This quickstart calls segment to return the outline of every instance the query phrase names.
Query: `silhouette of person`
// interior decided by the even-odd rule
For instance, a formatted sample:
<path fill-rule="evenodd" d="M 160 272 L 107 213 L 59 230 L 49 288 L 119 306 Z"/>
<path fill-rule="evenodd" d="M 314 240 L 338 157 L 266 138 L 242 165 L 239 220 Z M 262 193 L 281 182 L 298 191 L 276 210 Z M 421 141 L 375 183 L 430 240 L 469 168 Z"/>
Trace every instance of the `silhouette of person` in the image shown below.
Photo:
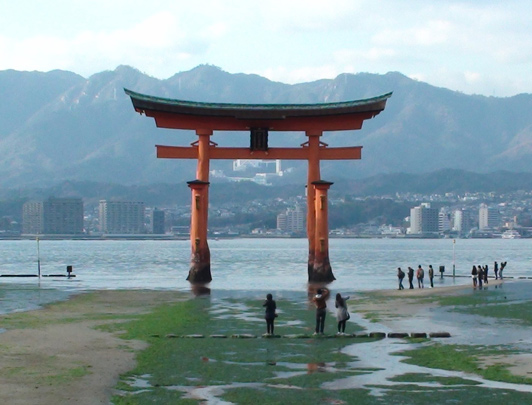
<path fill-rule="evenodd" d="M 397 273 L 398 278 L 399 282 L 399 288 L 397 289 L 401 290 L 404 289 L 403 282 L 404 276 L 405 278 L 405 273 L 402 271 L 400 267 L 399 266 Z"/>
<path fill-rule="evenodd" d="M 267 328 L 267 335 L 274 335 L 274 321 L 276 317 L 276 303 L 273 299 L 272 294 L 267 294 L 266 299 L 263 304 L 263 307 L 265 307 L 265 317 Z"/>
<path fill-rule="evenodd" d="M 503 271 L 507 264 L 507 262 L 501 262 L 499 273 L 499 277 L 502 281 L 503 277 Z"/>
<path fill-rule="evenodd" d="M 408 275 L 409 285 L 409 289 L 414 289 L 413 281 L 414 275 L 414 269 L 412 267 L 408 267 Z"/>

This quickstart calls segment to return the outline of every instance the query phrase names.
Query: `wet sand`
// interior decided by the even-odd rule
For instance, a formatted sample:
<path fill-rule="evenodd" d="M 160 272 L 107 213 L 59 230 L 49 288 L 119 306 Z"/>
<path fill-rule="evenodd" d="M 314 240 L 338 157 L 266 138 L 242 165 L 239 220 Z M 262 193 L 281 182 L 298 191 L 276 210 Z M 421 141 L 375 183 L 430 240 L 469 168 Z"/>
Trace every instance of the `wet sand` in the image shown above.
<path fill-rule="evenodd" d="M 135 367 L 135 352 L 145 347 L 145 342 L 123 340 L 115 334 L 95 329 L 96 326 L 107 323 L 122 322 L 120 316 L 145 313 L 153 306 L 182 299 L 182 294 L 159 291 L 100 291 L 89 295 L 79 295 L 70 300 L 38 310 L 24 313 L 24 319 L 21 324 L 9 325 L 18 314 L 0 316 L 0 326 L 4 326 L 6 331 L 0 334 L 0 403 L 13 405 L 20 404 L 108 404 L 119 375 Z M 104 320 L 110 317 L 115 319 Z"/>
<path fill-rule="evenodd" d="M 135 352 L 145 347 L 145 342 L 129 341 L 119 338 L 118 334 L 95 329 L 97 325 L 120 322 L 128 315 L 146 313 L 156 305 L 174 302 L 188 298 L 188 294 L 166 291 L 100 291 L 73 297 L 68 301 L 25 313 L 21 323 L 13 323 L 17 315 L 0 315 L 0 328 L 6 328 L 5 332 L 0 334 L 0 403 L 17 404 L 51 404 L 66 403 L 89 404 L 107 404 L 120 375 L 135 367 Z M 422 289 L 377 291 L 370 293 L 383 299 L 370 300 L 354 297 L 349 302 L 353 316 L 350 322 L 357 322 L 369 330 L 399 331 L 416 326 L 423 332 L 429 332 L 427 324 L 422 323 L 437 305 L 417 298 L 457 294 L 473 287 L 465 285 Z M 486 358 L 486 365 L 495 362 L 516 365 L 511 371 L 517 374 L 529 376 L 532 371 L 529 355 L 518 355 L 511 358 Z M 378 323 L 370 323 L 363 315 L 375 312 L 379 317 Z M 489 287 L 500 286 L 500 282 L 490 281 Z M 408 311 L 408 316 L 404 316 L 405 307 Z"/>

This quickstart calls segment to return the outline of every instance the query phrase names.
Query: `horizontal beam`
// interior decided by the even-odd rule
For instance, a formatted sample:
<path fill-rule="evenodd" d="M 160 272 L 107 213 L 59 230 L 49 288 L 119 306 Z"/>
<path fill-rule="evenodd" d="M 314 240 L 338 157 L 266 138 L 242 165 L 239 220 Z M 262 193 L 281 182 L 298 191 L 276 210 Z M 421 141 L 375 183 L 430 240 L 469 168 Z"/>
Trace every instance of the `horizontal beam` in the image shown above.
<path fill-rule="evenodd" d="M 270 119 L 235 119 L 234 117 L 220 116 L 197 116 L 140 109 L 135 111 L 155 119 L 156 126 L 160 128 L 195 130 L 199 128 L 214 131 L 248 131 L 252 128 L 266 128 L 270 131 L 294 131 L 301 132 L 318 131 L 322 132 L 331 131 L 339 131 L 356 130 L 361 129 L 364 121 L 372 118 L 378 114 L 384 109 L 384 105 L 379 110 L 362 112 L 355 114 L 349 114 L 319 117 L 287 117 L 283 119 L 274 120 Z"/>
<path fill-rule="evenodd" d="M 261 160 L 274 160 L 278 159 L 285 160 L 308 160 L 309 156 L 309 152 L 308 147 L 296 148 L 269 148 L 268 151 L 252 151 L 248 148 L 238 148 L 209 146 L 209 159 L 221 159 L 232 160 L 236 159 Z M 361 146 L 354 147 L 340 147 L 334 148 L 324 147 L 320 147 L 319 152 L 319 160 L 346 160 L 361 159 Z M 198 159 L 198 148 L 195 146 L 183 147 L 156 145 L 158 158 L 181 159 Z"/>

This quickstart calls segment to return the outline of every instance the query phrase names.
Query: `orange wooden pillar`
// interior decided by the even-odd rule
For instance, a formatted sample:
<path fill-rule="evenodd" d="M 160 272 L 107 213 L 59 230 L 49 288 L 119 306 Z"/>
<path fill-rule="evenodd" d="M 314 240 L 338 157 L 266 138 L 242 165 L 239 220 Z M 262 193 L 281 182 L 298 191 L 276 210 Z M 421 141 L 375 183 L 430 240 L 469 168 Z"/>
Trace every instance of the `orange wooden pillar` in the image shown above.
<path fill-rule="evenodd" d="M 198 180 L 187 182 L 192 192 L 191 217 L 190 237 L 191 239 L 191 258 L 189 274 L 187 278 L 191 283 L 197 283 L 202 284 L 210 282 L 212 279 L 210 268 L 210 252 L 207 240 L 207 225 L 205 212 L 208 208 L 207 193 L 209 183 Z"/>
<path fill-rule="evenodd" d="M 319 146 L 319 139 L 323 132 L 319 131 L 311 132 L 307 131 L 306 134 L 308 138 L 308 161 L 307 184 L 307 234 L 309 247 L 308 262 L 308 276 L 309 282 L 313 277 L 315 254 L 315 201 L 315 189 L 312 182 L 320 180 Z"/>
<path fill-rule="evenodd" d="M 331 282 L 335 280 L 330 263 L 329 256 L 329 244 L 328 237 L 329 233 L 328 220 L 328 190 L 333 183 L 323 180 L 319 180 L 312 183 L 315 190 L 315 230 L 314 247 L 315 253 L 313 267 L 312 278 L 309 277 L 309 282 Z"/>
<path fill-rule="evenodd" d="M 197 129 L 196 133 L 198 137 L 197 149 L 198 153 L 197 170 L 196 174 L 197 180 L 188 182 L 188 184 L 192 191 L 191 220 L 191 227 L 190 232 L 192 253 L 191 254 L 191 263 L 187 280 L 191 282 L 200 284 L 209 283 L 212 279 L 210 268 L 210 252 L 207 239 L 208 225 L 208 215 L 209 197 L 208 199 L 210 155 L 209 157 L 210 137 L 212 134 L 212 130 L 205 130 Z"/>

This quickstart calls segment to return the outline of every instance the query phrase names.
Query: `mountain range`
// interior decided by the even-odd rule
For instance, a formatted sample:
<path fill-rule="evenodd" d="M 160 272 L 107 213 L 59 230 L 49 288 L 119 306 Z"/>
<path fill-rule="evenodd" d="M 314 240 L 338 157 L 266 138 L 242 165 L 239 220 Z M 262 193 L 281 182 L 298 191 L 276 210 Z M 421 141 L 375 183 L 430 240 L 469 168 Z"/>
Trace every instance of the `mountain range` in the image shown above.
<path fill-rule="evenodd" d="M 241 103 L 318 103 L 364 99 L 393 91 L 384 111 L 365 123 L 362 130 L 326 133 L 321 139 L 331 146 L 363 146 L 362 160 L 343 162 L 322 162 L 322 178 L 336 182 L 353 181 L 380 174 L 407 173 L 421 175 L 444 169 L 454 169 L 445 173 L 458 176 L 462 169 L 476 174 L 499 171 L 532 173 L 532 94 L 524 94 L 503 98 L 464 94 L 413 80 L 395 71 L 382 75 L 365 73 L 340 75 L 336 78 L 292 85 L 272 81 L 256 75 L 230 74 L 215 66 L 201 65 L 189 71 L 181 72 L 165 80 L 153 78 L 131 67 L 123 66 L 85 78 L 72 72 L 60 71 L 42 72 L 0 71 L 0 154 L 5 157 L 0 161 L 0 188 L 49 187 L 67 180 L 138 185 L 185 182 L 195 178 L 195 161 L 156 159 L 155 144 L 186 146 L 197 139 L 193 132 L 156 129 L 153 120 L 136 114 L 123 88 L 150 95 L 193 101 Z M 212 140 L 222 146 L 249 146 L 249 134 L 224 132 L 214 134 Z M 270 146 L 297 146 L 306 141 L 304 133 L 274 133 L 270 134 Z M 290 165 L 293 169 L 282 181 L 287 184 L 305 182 L 306 162 L 284 163 L 286 169 Z M 231 161 L 216 161 L 210 167 L 230 172 Z"/>

